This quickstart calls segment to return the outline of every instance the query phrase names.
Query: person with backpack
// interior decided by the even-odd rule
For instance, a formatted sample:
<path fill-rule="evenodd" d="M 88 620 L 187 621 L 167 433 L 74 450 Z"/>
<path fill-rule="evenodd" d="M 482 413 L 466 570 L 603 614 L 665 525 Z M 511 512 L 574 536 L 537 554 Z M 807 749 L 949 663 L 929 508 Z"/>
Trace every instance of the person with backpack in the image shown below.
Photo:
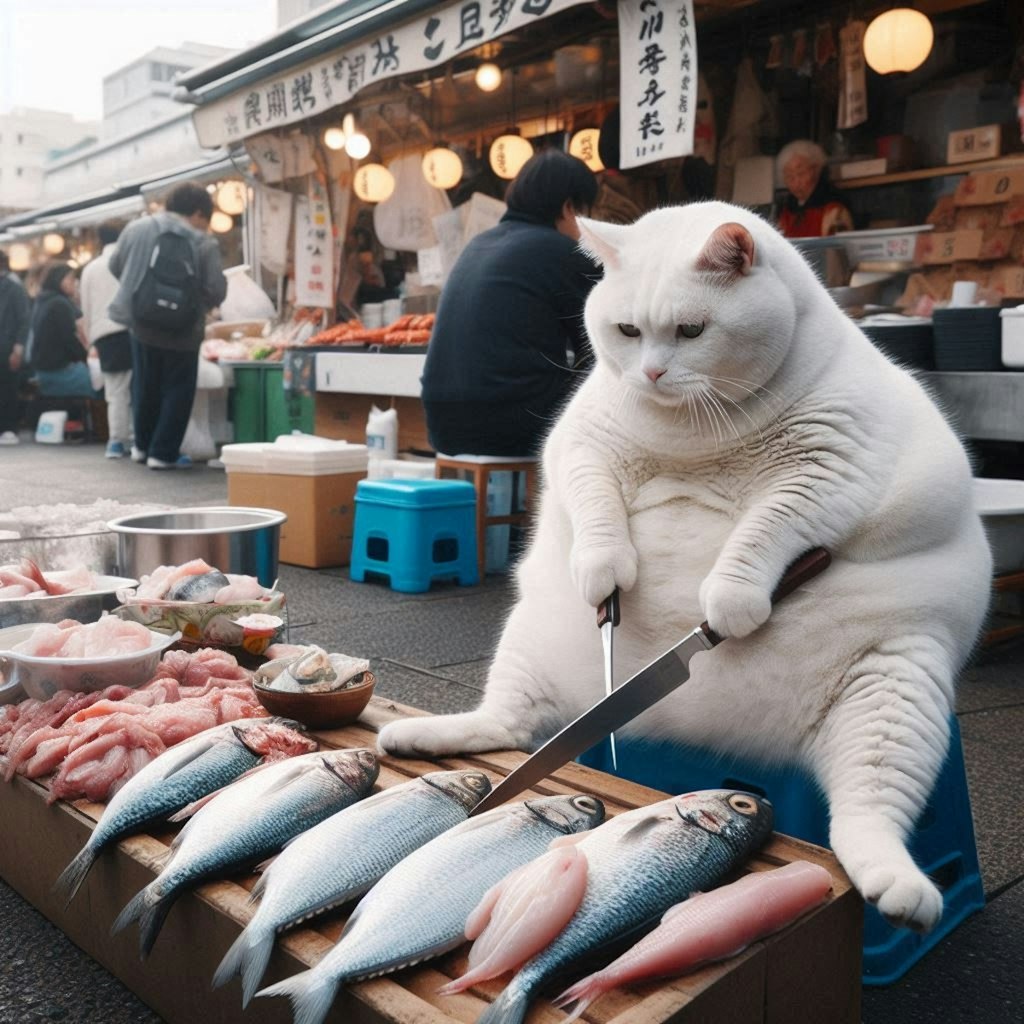
<path fill-rule="evenodd" d="M 31 318 L 31 304 L 25 289 L 17 275 L 10 271 L 7 253 L 0 249 L 0 445 L 17 445 L 20 440 L 17 433 L 19 418 L 18 390 L 19 374 L 23 365 Z"/>
<path fill-rule="evenodd" d="M 195 396 L 199 351 L 205 332 L 205 314 L 223 302 L 227 286 L 216 241 L 208 233 L 214 203 L 204 187 L 192 182 L 177 186 L 168 197 L 165 211 L 138 219 L 125 228 L 107 266 L 120 285 L 108 311 L 110 319 L 131 330 L 133 363 L 132 398 L 135 438 L 131 458 L 155 470 L 188 468 L 192 462 L 180 452 Z"/>

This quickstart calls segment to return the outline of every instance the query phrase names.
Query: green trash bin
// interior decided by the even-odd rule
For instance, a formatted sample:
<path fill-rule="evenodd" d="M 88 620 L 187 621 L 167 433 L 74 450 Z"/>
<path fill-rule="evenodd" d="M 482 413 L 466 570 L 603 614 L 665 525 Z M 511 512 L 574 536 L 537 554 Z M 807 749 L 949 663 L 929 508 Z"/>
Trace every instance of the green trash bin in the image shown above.
<path fill-rule="evenodd" d="M 271 364 L 263 368 L 264 436 L 261 440 L 272 441 L 279 436 L 298 431 L 310 434 L 314 432 L 314 397 L 310 394 L 284 390 L 284 367 L 280 364 Z"/>
<path fill-rule="evenodd" d="M 234 383 L 232 391 L 232 417 L 234 425 L 234 442 L 239 443 L 250 443 L 266 441 L 265 410 L 265 385 L 264 381 L 266 366 L 236 365 L 233 367 Z"/>

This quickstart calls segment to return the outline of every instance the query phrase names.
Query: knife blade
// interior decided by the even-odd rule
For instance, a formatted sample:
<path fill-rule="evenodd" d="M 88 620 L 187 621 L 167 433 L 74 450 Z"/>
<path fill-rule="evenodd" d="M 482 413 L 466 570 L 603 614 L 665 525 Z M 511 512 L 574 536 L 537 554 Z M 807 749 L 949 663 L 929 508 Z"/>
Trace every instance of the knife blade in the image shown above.
<path fill-rule="evenodd" d="M 469 816 L 486 813 L 534 785 L 662 699 L 688 680 L 690 659 L 698 652 L 710 650 L 723 640 L 704 622 L 672 647 L 620 685 L 550 739 L 525 760 L 476 805 Z M 816 548 L 797 559 L 786 572 L 772 595 L 774 604 L 823 571 L 831 562 L 831 555 L 824 548 Z"/>
<path fill-rule="evenodd" d="M 620 623 L 619 591 L 617 587 L 597 608 L 597 622 L 601 633 L 604 653 L 605 695 L 610 695 L 614 688 L 614 630 Z M 613 771 L 617 771 L 617 755 L 614 730 L 608 736 Z"/>

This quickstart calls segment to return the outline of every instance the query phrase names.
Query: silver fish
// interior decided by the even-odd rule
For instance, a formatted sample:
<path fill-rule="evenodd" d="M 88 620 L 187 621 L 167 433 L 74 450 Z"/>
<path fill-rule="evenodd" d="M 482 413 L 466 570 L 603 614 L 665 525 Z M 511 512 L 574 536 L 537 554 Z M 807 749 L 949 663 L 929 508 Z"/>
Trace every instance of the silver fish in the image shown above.
<path fill-rule="evenodd" d="M 558 796 L 506 805 L 460 824 L 409 855 L 381 879 L 355 908 L 336 946 L 313 968 L 259 992 L 260 996 L 285 995 L 292 999 L 296 1024 L 320 1024 L 326 1015 L 339 985 L 384 974 L 445 953 L 463 943 L 466 919 L 484 893 L 511 871 L 544 852 L 553 839 L 592 829 L 604 819 L 604 805 L 590 796 Z"/>
<path fill-rule="evenodd" d="M 183 807 L 227 785 L 260 763 L 265 754 L 273 750 L 292 755 L 317 749 L 317 743 L 301 734 L 306 728 L 300 723 L 284 718 L 262 718 L 238 721 L 210 728 L 166 750 L 129 780 L 111 799 L 85 846 L 63 872 L 55 884 L 55 892 L 69 902 L 77 892 L 102 849 L 123 837 L 142 831 L 150 824 L 163 820 Z"/>
<path fill-rule="evenodd" d="M 586 857 L 588 867 L 586 892 L 573 917 L 553 942 L 522 967 L 499 997 L 482 1015 L 476 1024 L 522 1024 L 533 997 L 548 981 L 603 946 L 656 925 L 667 908 L 710 886 L 746 860 L 770 836 L 773 819 L 771 803 L 754 795 L 728 790 L 709 790 L 677 796 L 615 817 L 579 841 L 578 848 Z"/>
<path fill-rule="evenodd" d="M 370 797 L 338 813 L 293 840 L 262 875 L 251 895 L 261 900 L 255 914 L 226 955 L 214 977 L 213 986 L 218 988 L 240 972 L 243 979 L 243 1007 L 249 1003 L 266 969 L 276 935 L 316 915 L 363 895 L 394 866 L 421 846 L 467 819 L 468 813 L 492 788 L 488 776 L 476 771 L 451 771 L 430 773 Z"/>
<path fill-rule="evenodd" d="M 117 933 L 134 920 L 139 920 L 141 956 L 148 955 L 170 908 L 182 892 L 198 883 L 255 864 L 277 852 L 290 839 L 368 794 L 380 772 L 376 756 L 369 748 L 312 753 L 269 766 L 227 787 L 196 813 L 172 842 L 170 857 L 159 876 L 132 899 L 113 924 L 112 933 Z"/>
<path fill-rule="evenodd" d="M 175 601 L 187 601 L 207 603 L 212 602 L 219 590 L 230 585 L 230 580 L 222 573 L 215 569 L 206 573 L 189 575 L 176 582 L 167 592 L 165 599 Z"/>

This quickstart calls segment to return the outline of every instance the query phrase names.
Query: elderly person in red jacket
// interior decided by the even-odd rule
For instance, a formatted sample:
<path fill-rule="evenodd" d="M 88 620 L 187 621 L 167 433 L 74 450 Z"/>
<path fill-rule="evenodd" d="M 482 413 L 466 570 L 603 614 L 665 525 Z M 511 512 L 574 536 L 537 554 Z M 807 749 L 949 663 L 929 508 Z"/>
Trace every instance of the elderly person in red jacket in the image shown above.
<path fill-rule="evenodd" d="M 836 191 L 829 183 L 826 170 L 827 156 L 822 148 L 809 140 L 796 140 L 786 145 L 776 157 L 776 175 L 786 188 L 787 194 L 779 217 L 778 226 L 783 235 L 789 238 L 819 237 L 853 229 L 852 216 Z"/>

